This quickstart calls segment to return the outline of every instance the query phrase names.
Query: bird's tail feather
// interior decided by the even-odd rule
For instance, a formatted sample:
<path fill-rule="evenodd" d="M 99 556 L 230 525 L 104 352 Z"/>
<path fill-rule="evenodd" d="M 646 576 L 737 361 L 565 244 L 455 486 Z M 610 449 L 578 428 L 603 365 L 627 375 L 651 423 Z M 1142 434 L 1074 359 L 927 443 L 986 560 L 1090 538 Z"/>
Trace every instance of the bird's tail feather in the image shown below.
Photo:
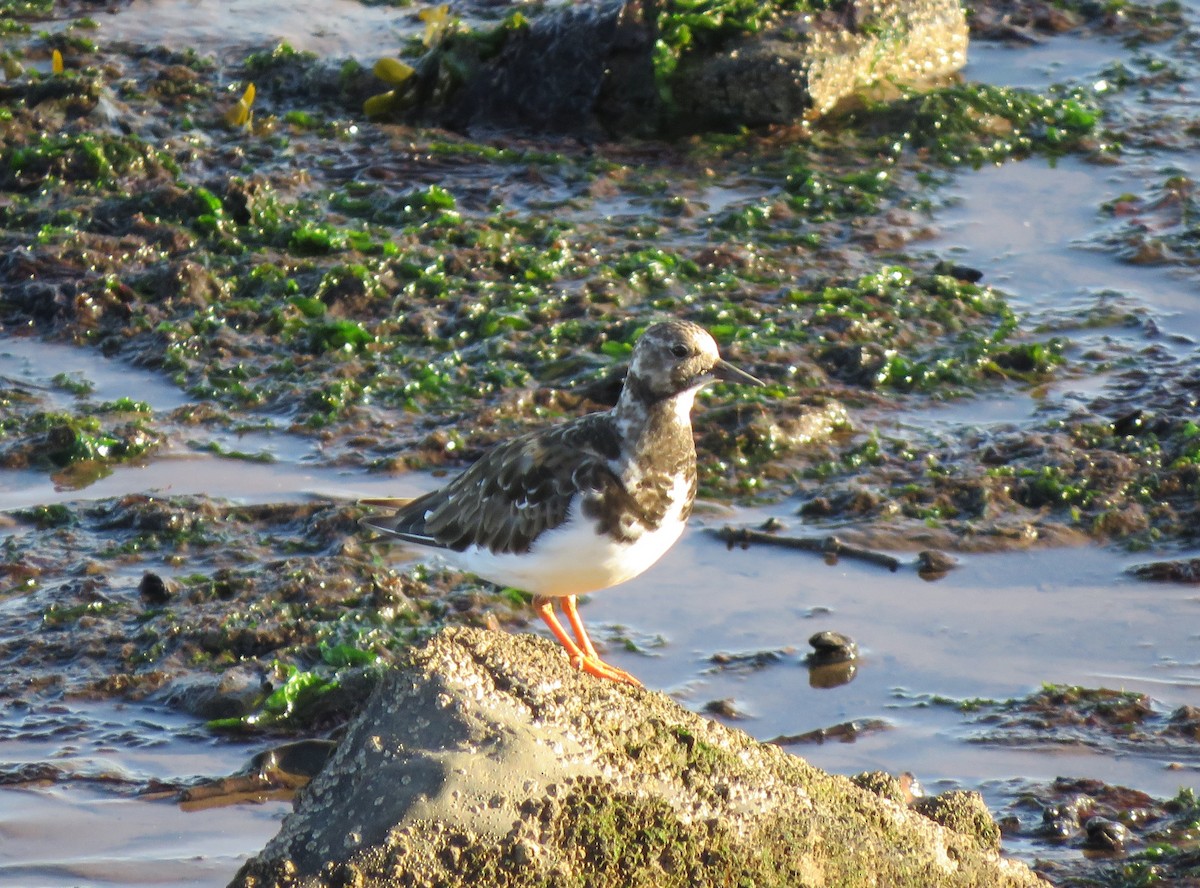
<path fill-rule="evenodd" d="M 424 532 L 424 511 L 409 509 L 411 505 L 421 498 L 385 498 L 367 498 L 359 501 L 359 505 L 381 508 L 388 508 L 398 510 L 391 515 L 372 515 L 364 517 L 359 521 L 360 526 L 396 539 L 420 545 L 444 548 L 444 544 L 440 542 L 432 536 Z"/>
<path fill-rule="evenodd" d="M 373 497 L 371 498 L 363 498 L 358 500 L 358 505 L 367 507 L 400 509 L 413 502 L 415 498 L 411 497 Z"/>

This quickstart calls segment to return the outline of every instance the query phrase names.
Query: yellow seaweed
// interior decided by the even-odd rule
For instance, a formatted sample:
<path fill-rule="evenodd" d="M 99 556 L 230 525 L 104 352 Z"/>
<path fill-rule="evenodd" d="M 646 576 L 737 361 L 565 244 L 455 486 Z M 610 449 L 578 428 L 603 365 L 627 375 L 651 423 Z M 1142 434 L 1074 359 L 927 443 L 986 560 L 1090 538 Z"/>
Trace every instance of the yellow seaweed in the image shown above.
<path fill-rule="evenodd" d="M 424 9 L 418 14 L 418 18 L 425 23 L 425 29 L 422 41 L 427 48 L 431 48 L 442 40 L 452 23 L 449 13 L 449 4 L 442 4 L 435 7 Z"/>
<path fill-rule="evenodd" d="M 62 54 L 58 49 L 54 49 L 51 58 L 51 70 L 53 74 L 58 75 L 62 74 L 64 71 L 64 64 Z"/>
<path fill-rule="evenodd" d="M 249 82 L 240 100 L 225 112 L 224 119 L 228 125 L 234 127 L 249 126 L 252 120 L 252 106 L 254 102 L 256 93 L 254 84 Z"/>
<path fill-rule="evenodd" d="M 378 117 L 386 115 L 393 107 L 396 101 L 397 97 L 395 90 L 384 93 L 375 95 L 365 100 L 363 107 L 364 113 L 370 117 Z"/>
<path fill-rule="evenodd" d="M 413 67 L 397 59 L 391 58 L 381 58 L 373 65 L 373 73 L 380 79 L 390 84 L 400 84 L 412 77 L 415 72 Z"/>

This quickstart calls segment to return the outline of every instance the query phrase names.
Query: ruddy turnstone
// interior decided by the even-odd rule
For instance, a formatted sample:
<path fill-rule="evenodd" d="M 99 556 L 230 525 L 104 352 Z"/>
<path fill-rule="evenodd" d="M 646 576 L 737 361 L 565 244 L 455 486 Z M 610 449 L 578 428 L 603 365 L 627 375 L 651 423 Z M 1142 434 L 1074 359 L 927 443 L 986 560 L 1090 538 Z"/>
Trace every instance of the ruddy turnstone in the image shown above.
<path fill-rule="evenodd" d="M 531 593 L 535 610 L 568 652 L 574 666 L 599 677 L 640 686 L 636 678 L 601 660 L 577 613 L 576 596 L 624 583 L 648 569 L 678 540 L 691 511 L 697 483 L 691 412 L 697 391 L 717 379 L 760 386 L 764 383 L 721 359 L 715 341 L 704 329 L 687 321 L 668 321 L 650 327 L 637 342 L 617 406 L 499 444 L 446 486 L 412 500 L 365 500 L 363 504 L 398 508 L 394 515 L 365 518 L 362 525 L 396 539 L 440 550 L 449 562 L 484 579 Z M 575 635 L 573 640 L 554 613 L 557 600 Z"/>

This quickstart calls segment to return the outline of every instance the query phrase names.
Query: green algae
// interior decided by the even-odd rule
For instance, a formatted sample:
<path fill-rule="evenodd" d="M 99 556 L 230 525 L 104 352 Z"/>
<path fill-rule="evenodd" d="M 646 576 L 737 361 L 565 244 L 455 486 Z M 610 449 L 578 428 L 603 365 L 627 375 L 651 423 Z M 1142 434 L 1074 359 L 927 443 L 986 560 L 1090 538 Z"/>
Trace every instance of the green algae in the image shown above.
<path fill-rule="evenodd" d="M 75 523 L 77 519 L 72 509 L 64 504 L 54 504 L 32 507 L 34 508 L 15 510 L 12 514 L 19 519 L 33 524 L 40 529 L 63 527 L 69 526 Z"/>
<path fill-rule="evenodd" d="M 167 224 L 182 222 L 212 250 L 206 287 L 193 289 L 190 300 L 164 300 L 167 317 L 143 322 L 164 343 L 162 362 L 195 397 L 213 398 L 238 409 L 269 407 L 300 392 L 301 426 L 318 429 L 353 417 L 371 403 L 425 413 L 450 413 L 467 398 L 495 398 L 506 386 L 526 387 L 532 378 L 529 360 L 514 359 L 518 345 L 534 349 L 544 364 L 563 360 L 562 348 L 547 349 L 532 340 L 536 331 L 549 329 L 552 342 L 599 342 L 599 357 L 620 360 L 629 344 L 606 336 L 601 324 L 555 294 L 590 282 L 582 303 L 640 305 L 638 310 L 681 311 L 714 326 L 718 338 L 758 349 L 816 343 L 811 324 L 747 305 L 743 311 L 727 296 L 748 285 L 757 292 L 778 284 L 784 275 L 762 262 L 735 269 L 709 269 L 681 250 L 595 239 L 590 226 L 566 219 L 516 213 L 501 204 L 485 215 L 465 211 L 457 194 L 439 182 L 404 192 L 353 181 L 320 194 L 285 200 L 262 176 L 231 176 L 226 184 L 210 179 L 202 185 L 176 180 L 176 193 L 115 199 L 111 213 L 140 212 Z M 769 234 L 764 241 L 816 243 L 808 224 L 882 212 L 895 197 L 895 178 L 887 166 L 829 174 L 811 151 L 791 149 L 788 162 L 778 170 L 795 221 L 779 220 L 753 207 L 728 211 L 711 240 L 718 244 L 752 229 Z M 903 390 L 934 388 L 942 381 L 965 381 L 977 371 L 1023 378 L 1013 367 L 1030 363 L 1032 376 L 1048 374 L 1051 361 L 1025 360 L 1017 352 L 1033 346 L 983 343 L 973 349 L 963 341 L 954 356 L 932 354 L 914 364 L 907 356 L 886 357 L 875 385 Z M 434 141 L 424 147 L 432 155 L 502 164 L 533 162 L 570 181 L 621 171 L 630 193 L 655 192 L 663 186 L 602 156 L 582 160 L 551 152 Z M 286 348 L 330 359 L 323 365 L 289 359 L 230 361 L 211 346 L 227 330 L 258 339 L 278 335 Z M 349 355 L 359 355 L 377 374 L 369 392 L 321 378 Z M 247 61 L 247 76 L 315 62 L 283 47 Z M 416 331 L 409 315 L 415 304 L 443 303 L 454 319 Z M 601 361 L 560 382 L 583 385 L 597 378 L 605 364 Z M 156 271 L 131 283 L 148 297 L 161 287 Z M 488 344 L 460 352 L 457 347 L 468 338 Z M 209 307 L 197 313 L 194 299 L 204 299 Z M 580 327 L 565 340 L 555 331 Z M 465 251 L 468 261 L 445 261 Z M 637 239 L 661 235 L 641 229 Z M 780 222 L 791 232 L 768 231 Z M 829 324 L 833 315 L 818 315 L 816 321 Z"/>
<path fill-rule="evenodd" d="M 196 449 L 212 453 L 217 456 L 224 458 L 257 463 L 269 464 L 277 462 L 277 457 L 269 452 L 247 452 L 228 448 L 217 442 L 208 442 L 196 447 Z"/>
<path fill-rule="evenodd" d="M 93 392 L 95 387 L 93 383 L 74 374 L 58 373 L 51 379 L 52 385 L 77 397 L 85 396 Z"/>
<path fill-rule="evenodd" d="M 150 414 L 154 411 L 149 404 L 143 401 L 138 401 L 128 397 L 123 397 L 110 401 L 106 401 L 95 405 L 90 409 L 95 413 L 99 414 L 120 413 L 133 413 Z"/>
<path fill-rule="evenodd" d="M 864 112 L 804 136 L 742 133 L 665 145 L 577 146 L 557 141 L 483 142 L 418 128 L 372 129 L 342 92 L 348 81 L 312 86 L 325 69 L 313 56 L 280 47 L 256 54 L 218 83 L 216 64 L 193 53 L 131 52 L 123 80 L 101 67 L 85 76 L 156 119 L 179 123 L 186 115 L 212 142 L 183 137 L 157 155 L 136 137 L 15 130 L 3 156 L 21 169 L 10 181 L 23 187 L 47 173 L 69 186 L 56 193 L 27 188 L 1 210 L 14 245 L 30 245 L 39 264 L 97 269 L 83 297 L 53 310 L 44 294 L 4 295 L 4 312 L 160 368 L 193 398 L 240 413 L 283 414 L 296 433 L 325 435 L 333 461 L 385 469 L 469 459 L 498 437 L 603 405 L 606 381 L 618 380 L 636 333 L 664 313 L 695 319 L 772 385 L 763 391 L 712 390 L 697 413 L 707 492 L 724 498 L 786 492 L 807 477 L 838 477 L 894 459 L 910 476 L 892 490 L 905 512 L 932 522 L 982 517 L 970 497 L 929 492 L 928 485 L 951 483 L 921 463 L 912 444 L 862 441 L 849 430 L 811 454 L 777 422 L 801 410 L 800 396 L 836 390 L 853 406 L 881 393 L 949 398 L 985 390 L 1008 391 L 1076 374 L 1084 366 L 1068 341 L 1027 329 L 999 290 L 965 283 L 865 239 L 896 211 L 922 213 L 930 200 L 913 198 L 912 179 L 945 176 L 928 162 L 962 163 L 1094 149 L 1102 122 L 1091 97 L 1064 89 L 1038 94 L 965 84 Z M 1066 429 L 1092 459 L 1107 447 L 1135 457 L 1143 471 L 1123 490 L 1088 466 L 1054 456 L 992 474 L 993 506 L 1044 507 L 1100 534 L 1121 533 L 1116 517 L 1129 497 L 1149 511 L 1156 497 L 1178 503 L 1196 487 L 1197 438 L 1165 430 L 1133 437 Z M 660 12 L 709 18 L 687 23 L 693 47 L 753 32 L 802 6 L 707 2 Z M 204 117 L 207 105 L 177 96 L 224 95 L 228 80 L 257 81 L 263 105 L 257 132 L 228 133 Z M 1140 198 L 1143 206 L 1180 200 L 1180 244 L 1191 226 L 1190 185 L 1164 176 L 1163 187 Z M 1171 71 L 1148 54 L 1129 76 L 1169 79 Z M 188 88 L 174 97 L 154 91 L 163 65 L 183 67 L 164 81 Z M 113 252 L 110 237 L 131 245 L 126 256 Z M 116 420 L 99 414 L 105 434 Z"/>
<path fill-rule="evenodd" d="M 318 699 L 335 691 L 338 686 L 336 680 L 323 677 L 313 672 L 303 671 L 291 664 L 278 664 L 277 668 L 283 672 L 283 678 L 278 687 L 264 700 L 260 709 L 252 714 L 239 718 L 220 719 L 209 721 L 208 726 L 213 730 L 252 728 L 268 728 L 286 724 L 299 717 L 301 713 L 312 707 Z"/>
<path fill-rule="evenodd" d="M 54 4 L 53 0 L 0 0 L 0 12 L 5 16 L 10 16 L 15 18 L 24 17 L 32 17 L 43 18 L 52 11 Z"/>
<path fill-rule="evenodd" d="M 704 50 L 710 51 L 723 45 L 731 39 L 759 32 L 780 16 L 812 13 L 828 9 L 836 9 L 846 5 L 840 0 L 775 0 L 771 2 L 756 2 L 752 0 L 676 0 L 654 8 L 656 15 L 656 38 L 653 55 L 653 69 L 661 96 L 669 105 L 672 99 L 671 81 L 681 62 L 687 55 Z"/>
<path fill-rule="evenodd" d="M 160 441 L 160 435 L 140 420 L 107 427 L 97 417 L 51 412 L 36 412 L 26 417 L 8 417 L 0 420 L 0 450 L 9 466 L 24 464 L 54 470 L 86 462 L 108 462 L 135 459 L 152 451 Z M 101 414 L 115 411 L 98 409 Z"/>
<path fill-rule="evenodd" d="M 880 140 L 883 144 L 899 135 L 903 142 L 925 152 L 940 163 L 978 167 L 1035 154 L 1057 156 L 1091 146 L 1088 140 L 1095 132 L 1102 116 L 1092 96 L 1082 89 L 1059 89 L 1047 94 L 1017 88 L 974 83 L 965 83 L 936 89 L 854 116 L 868 126 L 881 126 L 888 131 Z"/>
<path fill-rule="evenodd" d="M 1096 884 L 1118 888 L 1179 884 L 1185 880 L 1200 877 L 1200 864 L 1197 860 L 1197 851 L 1200 846 L 1200 804 L 1193 789 L 1186 787 L 1163 805 L 1167 818 L 1158 821 L 1144 838 L 1147 845 L 1131 854 L 1129 859 L 1104 868 L 1097 876 Z"/>
<path fill-rule="evenodd" d="M 186 566 L 189 574 L 177 578 L 178 590 L 164 606 L 138 608 L 136 595 L 95 596 L 100 583 L 87 579 L 60 584 L 49 599 L 23 598 L 24 617 L 41 627 L 10 636 L 11 645 L 0 645 L 0 657 L 33 657 L 48 664 L 76 657 L 78 636 L 60 632 L 86 619 L 91 663 L 73 674 L 71 687 L 82 691 L 93 678 L 123 676 L 131 693 L 166 676 L 223 670 L 238 663 L 272 674 L 278 696 L 249 713 L 257 717 L 216 725 L 223 730 L 292 732 L 343 721 L 374 685 L 377 669 L 450 621 L 483 624 L 487 612 L 510 624 L 527 603 L 491 595 L 459 575 L 418 568 L 400 574 L 373 553 L 337 554 L 356 527 L 358 511 L 328 504 L 221 505 L 200 497 L 129 497 L 76 507 L 57 505 L 24 510 L 12 516 L 26 527 L 0 547 L 0 574 L 9 578 L 5 592 L 24 596 L 46 584 L 40 568 L 29 571 L 27 564 L 56 563 L 83 578 L 93 576 L 88 566 L 107 561 L 171 572 Z"/>
<path fill-rule="evenodd" d="M 906 391 L 944 389 L 948 383 L 955 386 L 978 385 L 992 374 L 1005 375 L 1001 367 L 1011 365 L 1031 374 L 1049 371 L 1054 362 L 1045 357 L 1045 347 L 1008 344 L 1017 329 L 1017 320 L 1001 293 L 944 275 L 920 276 L 906 268 L 893 265 L 860 279 L 852 285 L 831 286 L 815 292 L 793 291 L 787 295 L 788 305 L 810 310 L 807 327 L 817 334 L 816 358 L 829 372 L 859 384 Z M 908 338 L 913 323 L 929 326 L 941 332 L 935 340 L 915 348 Z M 1042 357 L 1038 364 L 1018 359 L 1025 353 Z"/>
<path fill-rule="evenodd" d="M 83 618 L 88 617 L 106 616 L 119 613 L 126 609 L 122 602 L 104 601 L 95 601 L 71 606 L 50 605 L 43 614 L 42 621 L 47 628 L 69 628 Z"/>
<path fill-rule="evenodd" d="M 26 145 L 7 145 L 0 152 L 0 183 L 6 188 L 18 190 L 43 189 L 56 180 L 103 186 L 114 186 L 118 180 L 133 176 L 148 177 L 173 168 L 174 164 L 166 154 L 136 137 L 104 134 L 41 134 Z"/>
<path fill-rule="evenodd" d="M 989 725 L 989 736 L 995 742 L 1003 742 L 1003 736 L 1026 737 L 1040 737 L 1049 742 L 1069 742 L 1061 738 L 1070 729 L 1091 730 L 1123 737 L 1134 737 L 1140 729 L 1156 719 L 1150 697 L 1139 692 L 1046 683 L 1038 690 L 1024 697 L 1002 700 L 933 698 L 931 702 L 940 705 L 948 705 L 972 716 L 974 721 Z"/>

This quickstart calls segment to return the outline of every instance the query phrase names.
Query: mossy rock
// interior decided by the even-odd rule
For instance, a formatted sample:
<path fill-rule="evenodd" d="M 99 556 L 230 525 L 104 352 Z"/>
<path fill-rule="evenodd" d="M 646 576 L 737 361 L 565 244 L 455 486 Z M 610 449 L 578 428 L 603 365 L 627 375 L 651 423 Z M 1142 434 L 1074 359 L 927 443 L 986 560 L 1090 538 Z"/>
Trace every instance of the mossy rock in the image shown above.
<path fill-rule="evenodd" d="M 415 62 L 416 75 L 403 87 L 404 99 L 394 103 L 410 117 L 430 119 L 457 129 L 496 128 L 609 135 L 668 135 L 792 123 L 823 115 L 856 97 L 884 98 L 897 96 L 899 87 L 924 87 L 941 81 L 965 65 L 968 37 L 965 15 L 958 0 L 777 0 L 759 3 L 741 0 L 603 0 L 595 4 L 552 6 L 518 27 L 509 22 L 492 32 L 458 32 Z"/>
<path fill-rule="evenodd" d="M 977 798 L 954 798 L 937 808 L 944 825 L 839 776 L 826 774 L 781 750 L 683 709 L 666 695 L 600 681 L 573 670 L 558 646 L 534 636 L 455 628 L 445 631 L 411 654 L 409 665 L 390 672 L 348 732 L 332 761 L 301 794 L 277 837 L 236 876 L 234 886 L 611 886 L 860 886 L 1035 886 L 1041 883 L 1024 865 L 999 857 L 995 826 Z"/>

